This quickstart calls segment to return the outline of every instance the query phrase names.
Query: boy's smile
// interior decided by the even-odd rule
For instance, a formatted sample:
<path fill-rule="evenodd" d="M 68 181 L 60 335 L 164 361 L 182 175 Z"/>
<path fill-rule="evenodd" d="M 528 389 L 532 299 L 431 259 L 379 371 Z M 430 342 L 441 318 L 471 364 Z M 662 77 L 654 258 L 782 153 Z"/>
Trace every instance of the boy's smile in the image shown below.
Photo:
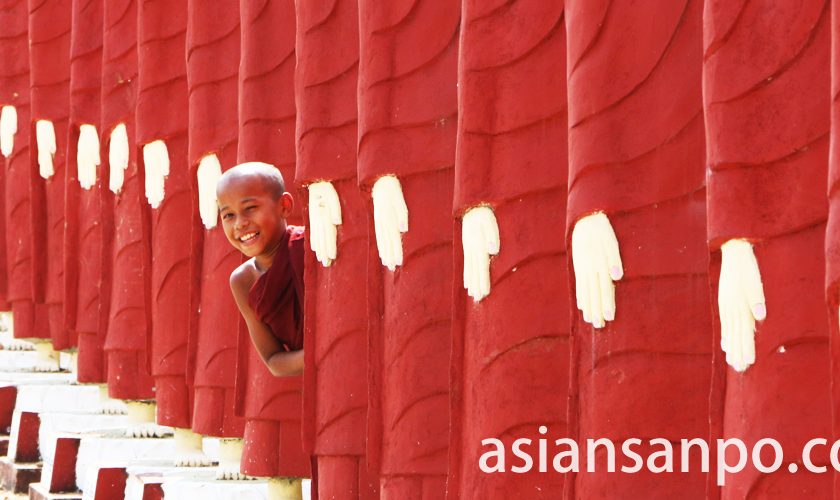
<path fill-rule="evenodd" d="M 237 249 L 247 256 L 257 258 L 259 267 L 270 267 L 272 258 L 286 233 L 286 217 L 291 213 L 292 199 L 287 192 L 276 198 L 261 175 L 232 175 L 220 183 L 217 189 L 217 195 L 223 229 L 229 242 Z"/>

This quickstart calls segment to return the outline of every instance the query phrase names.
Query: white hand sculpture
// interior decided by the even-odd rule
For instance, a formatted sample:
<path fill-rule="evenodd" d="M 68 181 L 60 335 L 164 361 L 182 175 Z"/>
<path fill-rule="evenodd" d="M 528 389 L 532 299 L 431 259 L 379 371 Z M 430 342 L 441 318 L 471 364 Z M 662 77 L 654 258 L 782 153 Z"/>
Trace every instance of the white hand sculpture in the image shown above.
<path fill-rule="evenodd" d="M 721 328 L 721 348 L 726 354 L 726 361 L 737 371 L 742 372 L 755 362 L 755 322 L 765 319 L 766 315 L 765 297 L 759 269 L 752 246 L 748 241 L 735 239 L 725 242 L 721 247 L 722 258 L 718 292 L 718 300 Z"/>
<path fill-rule="evenodd" d="M 615 234 L 607 216 L 602 211 L 579 219 L 575 225 L 572 235 L 572 255 L 576 286 L 576 296 L 577 308 L 582 311 L 584 320 L 597 328 L 605 327 L 605 322 L 614 320 L 616 312 L 614 282 L 623 278 L 623 267 Z"/>
<path fill-rule="evenodd" d="M 94 125 L 86 124 L 80 125 L 77 153 L 77 158 L 78 180 L 82 188 L 88 190 L 96 184 L 97 174 L 97 166 L 101 164 L 100 151 L 100 144 L 97 130 Z"/>
<path fill-rule="evenodd" d="M 197 176 L 199 200 L 198 199 L 200 217 L 206 229 L 211 229 L 215 227 L 218 221 L 218 206 L 216 194 L 216 188 L 219 180 L 222 174 L 221 164 L 215 154 L 210 154 L 203 157 L 200 161 L 197 170 Z"/>
<path fill-rule="evenodd" d="M 56 151 L 56 140 L 54 127 L 51 121 L 45 120 L 38 120 L 36 123 L 36 142 L 39 168 L 39 172 L 42 178 L 49 179 L 54 173 L 53 157 Z"/>
<path fill-rule="evenodd" d="M 498 225 L 493 211 L 490 207 L 481 206 L 470 209 L 464 214 L 462 224 L 462 240 L 464 264 L 463 275 L 464 287 L 476 303 L 489 295 L 491 286 L 490 281 L 490 256 L 499 254 L 500 248 L 500 239 Z"/>
<path fill-rule="evenodd" d="M 331 182 L 323 181 L 314 183 L 308 186 L 309 196 L 310 247 L 315 253 L 318 260 L 324 267 L 329 267 L 337 257 L 337 226 L 342 224 L 341 208 L 337 192 Z"/>
<path fill-rule="evenodd" d="M 129 148 L 127 132 L 125 124 L 119 123 L 112 131 L 110 136 L 109 151 L 110 179 L 109 186 L 110 190 L 116 194 L 121 190 L 124 182 L 125 171 L 128 165 L 129 157 Z"/>
<path fill-rule="evenodd" d="M 7 105 L 0 110 L 0 151 L 4 157 L 10 157 L 14 148 L 14 136 L 17 131 L 17 122 L 18 120 L 15 106 Z"/>
<path fill-rule="evenodd" d="M 376 181 L 372 189 L 372 196 L 374 207 L 375 232 L 378 251 L 383 265 L 393 272 L 398 266 L 403 264 L 403 254 L 401 238 L 401 233 L 408 232 L 408 210 L 403 195 L 400 183 L 396 176 L 390 175 L 382 177 Z"/>
<path fill-rule="evenodd" d="M 149 203 L 152 208 L 158 208 L 163 200 L 165 195 L 164 185 L 166 176 L 168 176 L 170 171 L 170 160 L 167 146 L 163 140 L 156 140 L 143 146 L 143 154 L 145 173 L 145 193 Z"/>

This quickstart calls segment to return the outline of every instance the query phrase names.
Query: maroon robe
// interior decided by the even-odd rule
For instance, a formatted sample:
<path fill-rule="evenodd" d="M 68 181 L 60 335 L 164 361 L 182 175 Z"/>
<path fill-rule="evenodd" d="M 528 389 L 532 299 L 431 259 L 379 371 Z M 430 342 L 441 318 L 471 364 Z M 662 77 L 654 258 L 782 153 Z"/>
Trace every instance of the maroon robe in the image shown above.
<path fill-rule="evenodd" d="M 273 376 L 261 360 L 255 360 L 243 387 L 245 395 L 245 414 L 248 418 L 245 433 L 245 450 L 242 458 L 241 471 L 247 474 L 268 477 L 307 477 L 311 474 L 309 458 L 303 453 L 301 427 L 301 392 L 302 380 L 300 376 L 268 378 Z M 249 291 L 248 301 L 260 321 L 267 325 L 286 351 L 303 349 L 303 273 L 304 227 L 288 226 L 284 239 L 275 255 L 271 267 L 256 280 Z M 254 370 L 258 366 L 260 374 L 253 376 Z M 278 391 L 275 385 L 280 385 L 283 390 Z"/>
<path fill-rule="evenodd" d="M 281 171 L 288 191 L 293 191 L 295 168 L 295 103 L 294 82 L 295 60 L 294 0 L 240 0 L 241 38 L 241 60 L 239 70 L 239 110 L 238 163 L 257 161 L 273 165 Z M 241 472 L 255 476 L 292 476 L 296 470 L 308 470 L 308 460 L 296 465 L 288 461 L 288 457 L 300 455 L 300 440 L 287 443 L 281 438 L 281 447 L 268 446 L 280 437 L 301 433 L 302 383 L 301 376 L 275 378 L 266 368 L 251 343 L 245 325 L 241 322 L 238 348 L 237 409 L 246 419 Z M 295 212 L 287 222 L 299 223 L 301 210 L 295 203 Z M 278 400 L 285 401 L 282 405 L 274 404 Z"/>

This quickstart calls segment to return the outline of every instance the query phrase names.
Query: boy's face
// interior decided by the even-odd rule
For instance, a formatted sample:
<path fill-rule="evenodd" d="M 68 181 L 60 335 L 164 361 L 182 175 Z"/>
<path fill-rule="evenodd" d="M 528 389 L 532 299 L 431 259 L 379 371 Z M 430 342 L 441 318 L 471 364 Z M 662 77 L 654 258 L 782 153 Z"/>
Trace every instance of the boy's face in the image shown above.
<path fill-rule="evenodd" d="M 274 250 L 282 239 L 286 230 L 286 218 L 291 214 L 293 203 L 290 193 L 285 193 L 275 200 L 264 184 L 265 181 L 257 176 L 244 176 L 229 180 L 220 186 L 217 194 L 222 224 L 226 237 L 233 246 L 248 257 L 254 257 Z"/>

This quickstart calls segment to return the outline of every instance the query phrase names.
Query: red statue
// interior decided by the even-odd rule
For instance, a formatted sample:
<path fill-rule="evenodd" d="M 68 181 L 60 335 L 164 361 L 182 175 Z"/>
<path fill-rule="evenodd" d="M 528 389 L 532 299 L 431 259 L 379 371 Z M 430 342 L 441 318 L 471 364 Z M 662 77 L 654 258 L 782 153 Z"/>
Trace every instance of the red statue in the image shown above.
<path fill-rule="evenodd" d="M 658 0 L 641 3 L 565 0 L 568 32 L 569 152 L 569 177 L 567 241 L 571 244 L 576 312 L 572 327 L 572 373 L 569 431 L 581 447 L 580 473 L 568 477 L 567 494 L 579 498 L 704 496 L 707 478 L 698 465 L 688 473 L 656 474 L 645 468 L 635 474 L 607 472 L 606 447 L 595 449 L 595 464 L 586 463 L 586 439 L 607 438 L 618 449 L 617 467 L 635 465 L 621 450 L 623 441 L 630 438 L 670 440 L 674 456 L 681 456 L 680 438 L 708 436 L 709 387 L 711 375 L 708 263 L 705 238 L 704 130 L 701 88 L 702 0 Z M 632 450 L 644 459 L 666 446 L 645 443 Z M 596 472 L 584 472 L 591 464 Z"/>
<path fill-rule="evenodd" d="M 50 336 L 54 349 L 65 349 L 75 345 L 75 340 L 64 324 L 63 309 L 64 287 L 64 261 L 63 256 L 65 215 L 64 211 L 65 161 L 69 105 L 71 0 L 59 0 L 48 2 L 29 0 L 29 36 L 31 133 L 35 132 L 30 163 L 40 177 L 33 179 L 31 205 L 33 229 L 28 236 L 32 238 L 32 276 L 35 303 L 43 303 L 48 316 Z"/>
<path fill-rule="evenodd" d="M 239 77 L 239 124 L 238 163 L 263 162 L 277 167 L 285 179 L 287 191 L 294 192 L 293 185 L 295 170 L 295 105 L 294 82 L 295 60 L 295 6 L 293 0 L 240 0 L 241 58 Z M 274 377 L 266 367 L 253 347 L 246 328 L 242 327 L 238 348 L 237 407 L 246 419 L 241 472 L 252 476 L 269 477 L 309 477 L 311 460 L 303 452 L 301 441 L 302 395 L 302 376 Z M 296 208 L 294 217 L 287 219 L 290 224 L 300 223 L 300 209 Z"/>
<path fill-rule="evenodd" d="M 539 472 L 536 466 L 528 473 L 485 473 L 478 467 L 482 454 L 496 448 L 482 445 L 482 439 L 495 438 L 508 451 L 516 438 L 532 438 L 535 454 L 541 425 L 550 436 L 566 437 L 569 340 L 568 276 L 564 233 L 555 229 L 565 224 L 567 157 L 566 40 L 563 1 L 519 2 L 506 10 L 479 0 L 464 0 L 459 65 L 459 122 L 455 172 L 454 210 L 457 217 L 453 282 L 456 302 L 453 333 L 451 457 L 447 499 L 504 497 L 557 498 L 563 490 L 564 474 Z"/>
<path fill-rule="evenodd" d="M 157 423 L 185 431 L 191 427 L 193 393 L 187 382 L 188 339 L 190 328 L 197 320 L 195 294 L 199 292 L 198 282 L 191 281 L 192 268 L 198 261 L 200 249 L 185 243 L 183 237 L 198 229 L 198 219 L 192 217 L 193 203 L 190 187 L 193 181 L 188 166 L 188 119 L 189 115 L 186 60 L 183 53 L 186 40 L 187 18 L 187 0 L 174 0 L 166 2 L 139 2 L 138 7 L 138 70 L 136 118 L 137 149 L 143 150 L 141 158 L 145 180 L 145 198 L 151 208 L 151 291 L 150 302 L 152 322 L 149 349 L 151 372 L 155 380 L 155 396 L 157 403 Z"/>
<path fill-rule="evenodd" d="M 102 132 L 106 139 L 103 145 L 108 154 L 108 187 L 114 195 L 112 205 L 114 237 L 110 254 L 113 262 L 108 330 L 105 346 L 107 361 L 109 395 L 114 398 L 129 400 L 148 400 L 154 398 L 154 383 L 148 371 L 146 336 L 150 326 L 150 316 L 145 302 L 148 291 L 149 247 L 148 214 L 143 188 L 143 177 L 138 167 L 134 117 L 137 70 L 137 21 L 135 0 L 108 1 L 104 5 L 102 64 Z"/>
<path fill-rule="evenodd" d="M 712 438 L 738 436 L 750 450 L 760 438 L 772 437 L 780 442 L 786 457 L 779 471 L 763 475 L 751 465 L 737 475 L 729 475 L 718 493 L 725 497 L 831 497 L 833 475 L 809 473 L 800 462 L 794 475 L 788 470 L 807 440 L 832 435 L 832 418 L 829 331 L 824 300 L 826 192 L 831 90 L 830 85 L 831 1 L 807 2 L 709 2 L 704 15 L 703 87 L 708 159 L 708 236 L 712 258 L 710 276 L 715 289 L 720 320 L 716 329 L 713 390 L 711 401 Z M 815 447 L 811 454 L 813 464 L 828 464 L 828 447 Z M 828 316 L 836 321 L 836 310 Z"/>
<path fill-rule="evenodd" d="M 224 0 L 212 3 L 196 0 L 188 0 L 187 47 L 187 73 L 189 96 L 189 157 L 193 218 L 200 217 L 203 225 L 194 230 L 190 243 L 195 257 L 204 254 L 190 279 L 193 284 L 200 284 L 200 304 L 197 328 L 191 329 L 189 369 L 195 388 L 192 429 L 199 434 L 221 437 L 237 438 L 243 436 L 244 420 L 234 414 L 235 393 L 234 389 L 237 361 L 237 334 L 239 326 L 239 314 L 230 291 L 229 276 L 241 261 L 241 256 L 227 241 L 223 231 L 214 228 L 218 223 L 218 209 L 215 192 L 216 183 L 223 169 L 233 167 L 237 161 L 238 114 L 237 109 L 237 78 L 239 67 L 239 0 Z"/>
<path fill-rule="evenodd" d="M 365 457 L 365 422 L 367 406 L 367 309 L 365 295 L 358 291 L 366 283 L 365 272 L 368 246 L 366 207 L 358 186 L 356 168 L 358 48 L 358 8 L 356 0 L 339 0 L 335 3 L 299 2 L 297 10 L 297 64 L 295 88 L 298 114 L 297 147 L 297 182 L 304 187 L 302 205 L 308 202 L 308 244 L 313 251 L 306 254 L 305 276 L 306 288 L 305 313 L 304 434 L 306 448 L 316 456 L 319 476 L 328 480 L 317 484 L 322 498 L 378 499 L 378 478 L 368 472 Z"/>
<path fill-rule="evenodd" d="M 381 495 L 387 498 L 410 498 L 420 492 L 427 498 L 442 498 L 445 490 L 449 436 L 449 379 L 452 279 L 452 220 L 451 213 L 457 113 L 457 62 L 460 4 L 457 0 L 406 0 L 387 2 L 364 0 L 359 3 L 360 22 L 358 175 L 361 187 L 372 196 L 369 234 L 377 239 L 369 248 L 368 281 L 370 364 L 368 451 L 373 471 L 380 475 Z"/>
<path fill-rule="evenodd" d="M 30 133 L 30 93 L 28 21 L 28 3 L 24 0 L 8 0 L 0 4 L 0 25 L 4 26 L 5 34 L 0 41 L 0 147 L 4 158 L 5 182 L 3 195 L 5 202 L 2 216 L 8 225 L 8 232 L 4 240 L 8 280 L 6 298 L 11 304 L 13 315 L 13 330 L 16 338 L 49 337 L 45 311 L 37 309 L 33 301 L 33 251 L 30 186 L 34 182 L 30 161 Z"/>
<path fill-rule="evenodd" d="M 103 1 L 72 0 L 73 16 L 71 58 L 69 132 L 67 145 L 66 200 L 65 212 L 66 224 L 64 251 L 65 264 L 64 297 L 65 328 L 74 333 L 78 340 L 78 381 L 89 383 L 105 383 L 107 378 L 103 351 L 108 321 L 108 297 L 103 294 L 103 281 L 109 280 L 111 265 L 103 254 L 105 242 L 111 240 L 112 234 L 105 234 L 103 222 L 103 209 L 110 206 L 109 202 L 103 203 L 103 197 L 111 198 L 111 193 L 103 182 L 101 150 L 99 141 L 101 104 L 102 64 L 102 31 Z"/>

